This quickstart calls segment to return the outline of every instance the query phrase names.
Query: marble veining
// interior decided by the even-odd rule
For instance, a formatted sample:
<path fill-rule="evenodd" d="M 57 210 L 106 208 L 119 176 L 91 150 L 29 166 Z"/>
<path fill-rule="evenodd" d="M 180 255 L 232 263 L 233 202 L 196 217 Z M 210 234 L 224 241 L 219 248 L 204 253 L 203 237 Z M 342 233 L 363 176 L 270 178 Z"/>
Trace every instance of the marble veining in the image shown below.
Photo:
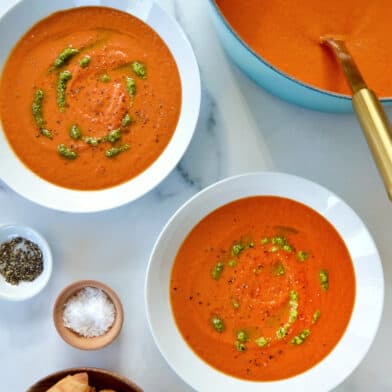
<path fill-rule="evenodd" d="M 219 108 L 214 98 L 203 84 L 200 115 L 193 139 L 187 152 L 176 168 L 187 184 L 200 190 L 221 178 L 222 174 L 223 153 L 219 138 L 220 133 L 217 132 L 217 128 L 220 132 L 225 131 L 219 120 Z M 206 171 L 206 162 L 208 162 L 208 167 Z"/>

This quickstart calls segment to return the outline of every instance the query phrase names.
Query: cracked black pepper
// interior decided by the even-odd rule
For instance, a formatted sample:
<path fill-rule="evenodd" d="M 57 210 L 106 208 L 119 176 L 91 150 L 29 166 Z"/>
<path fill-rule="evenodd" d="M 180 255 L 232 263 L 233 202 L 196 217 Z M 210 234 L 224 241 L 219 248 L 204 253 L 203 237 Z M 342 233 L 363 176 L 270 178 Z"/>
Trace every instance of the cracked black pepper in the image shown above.
<path fill-rule="evenodd" d="M 0 273 L 5 279 L 9 283 L 13 285 L 17 285 L 22 281 L 33 281 L 43 272 L 43 257 L 41 249 L 36 244 L 31 241 L 21 237 L 17 237 L 0 245 Z"/>

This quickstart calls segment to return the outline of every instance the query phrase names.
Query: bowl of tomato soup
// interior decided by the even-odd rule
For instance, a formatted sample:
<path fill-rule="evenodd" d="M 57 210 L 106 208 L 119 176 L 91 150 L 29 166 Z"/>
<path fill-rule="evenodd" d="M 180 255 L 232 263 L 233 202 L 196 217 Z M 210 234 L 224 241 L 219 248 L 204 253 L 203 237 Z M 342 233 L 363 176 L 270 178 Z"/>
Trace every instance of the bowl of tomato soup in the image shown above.
<path fill-rule="evenodd" d="M 160 234 L 152 252 L 147 272 L 145 295 L 148 319 L 153 336 L 162 354 L 174 371 L 196 390 L 209 391 L 257 391 L 263 388 L 273 391 L 324 391 L 333 389 L 353 371 L 366 354 L 376 334 L 383 308 L 383 275 L 381 263 L 374 241 L 363 223 L 351 208 L 329 190 L 302 178 L 280 173 L 253 173 L 230 178 L 217 183 L 197 194 L 177 211 Z"/>
<path fill-rule="evenodd" d="M 239 2 L 228 0 L 210 0 L 212 18 L 218 35 L 229 57 L 254 81 L 271 93 L 292 103 L 316 110 L 332 112 L 343 112 L 352 111 L 350 90 L 347 84 L 340 66 L 330 52 L 320 45 L 320 37 L 330 35 L 344 39 L 348 47 L 367 82 L 385 104 L 392 104 L 392 77 L 389 71 L 392 65 L 392 56 L 387 38 L 391 34 L 392 28 L 389 22 L 392 16 L 392 11 L 388 0 L 381 0 L 370 6 L 366 1 L 344 1 L 334 0 L 330 1 L 250 0 Z"/>
<path fill-rule="evenodd" d="M 0 34 L 6 38 L 0 56 L 1 77 L 0 82 L 0 152 L 2 156 L 0 178 L 17 192 L 37 203 L 60 210 L 82 212 L 102 210 L 120 205 L 135 199 L 153 188 L 175 167 L 191 140 L 199 113 L 200 95 L 199 73 L 193 50 L 179 25 L 152 1 L 66 1 L 22 0 L 0 18 Z"/>

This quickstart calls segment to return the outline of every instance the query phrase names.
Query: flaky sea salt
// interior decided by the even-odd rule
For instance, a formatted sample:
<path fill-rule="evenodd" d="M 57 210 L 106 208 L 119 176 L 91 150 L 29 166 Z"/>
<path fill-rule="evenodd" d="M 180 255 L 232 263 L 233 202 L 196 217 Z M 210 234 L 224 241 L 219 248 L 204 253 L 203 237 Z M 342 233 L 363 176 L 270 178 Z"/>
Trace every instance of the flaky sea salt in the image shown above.
<path fill-rule="evenodd" d="M 113 303 L 104 292 L 100 289 L 92 287 L 85 287 L 79 291 L 66 302 L 63 313 L 63 322 L 66 327 L 83 336 L 90 337 L 100 336 L 106 333 L 113 324 L 115 316 L 115 308 Z"/>

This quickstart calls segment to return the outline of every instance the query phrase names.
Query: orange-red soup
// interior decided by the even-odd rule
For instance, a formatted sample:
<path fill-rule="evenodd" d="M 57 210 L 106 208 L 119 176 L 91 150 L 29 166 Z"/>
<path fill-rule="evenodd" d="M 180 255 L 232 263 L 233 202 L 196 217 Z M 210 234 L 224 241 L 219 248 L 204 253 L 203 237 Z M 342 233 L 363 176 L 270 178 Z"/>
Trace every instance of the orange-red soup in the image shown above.
<path fill-rule="evenodd" d="M 392 33 L 392 9 L 390 0 L 330 0 L 326 1 L 302 0 L 215 0 L 218 6 L 229 23 L 242 39 L 257 53 L 274 66 L 293 77 L 316 87 L 338 93 L 351 94 L 340 66 L 328 49 L 320 45 L 320 36 L 331 35 L 345 40 L 365 79 L 378 95 L 385 97 L 392 96 L 392 52 L 390 42 L 386 37 L 390 37 Z"/>
<path fill-rule="evenodd" d="M 330 353 L 343 335 L 351 316 L 355 295 L 355 280 L 352 262 L 346 246 L 333 226 L 315 211 L 297 202 L 277 197 L 252 197 L 235 201 L 214 211 L 198 223 L 183 242 L 173 265 L 170 288 L 172 310 L 178 327 L 183 337 L 196 354 L 215 368 L 230 375 L 244 379 L 262 381 L 284 379 L 305 371 L 319 362 Z"/>
<path fill-rule="evenodd" d="M 133 178 L 148 168 L 161 154 L 171 139 L 177 124 L 181 107 L 181 85 L 179 73 L 174 59 L 165 43 L 150 27 L 138 19 L 126 13 L 103 7 L 83 7 L 56 13 L 34 25 L 21 39 L 12 51 L 4 68 L 0 88 L 0 114 L 3 128 L 10 144 L 15 152 L 28 168 L 46 180 L 64 187 L 85 190 L 99 189 L 114 186 Z M 32 113 L 32 107 L 37 89 L 43 90 L 42 113 L 45 124 L 44 128 L 51 132 L 52 139 L 44 136 Z M 66 105 L 61 112 L 58 102 L 58 88 L 59 74 L 64 71 L 70 71 L 72 78 L 66 83 L 65 96 Z M 53 67 L 55 60 L 63 50 L 70 47 L 80 51 L 58 68 Z M 63 144 L 78 155 L 76 159 L 68 159 L 58 153 L 58 144 Z M 135 61 L 144 65 L 147 74 L 145 78 L 140 77 L 134 72 L 131 64 Z M 112 131 L 120 128 L 121 138 L 112 143 L 103 139 Z M 70 128 L 74 123 L 79 127 L 83 136 L 77 140 L 70 138 Z M 112 147 L 119 148 L 127 145 L 128 149 L 109 159 L 105 154 Z M 133 78 L 135 85 L 134 97 L 129 93 L 126 83 L 127 77 Z M 94 146 L 85 141 L 85 137 L 95 137 L 100 141 Z M 79 62 L 88 55 L 91 61 L 84 68 Z M 122 122 L 127 114 L 132 118 L 128 125 L 123 126 Z"/>

